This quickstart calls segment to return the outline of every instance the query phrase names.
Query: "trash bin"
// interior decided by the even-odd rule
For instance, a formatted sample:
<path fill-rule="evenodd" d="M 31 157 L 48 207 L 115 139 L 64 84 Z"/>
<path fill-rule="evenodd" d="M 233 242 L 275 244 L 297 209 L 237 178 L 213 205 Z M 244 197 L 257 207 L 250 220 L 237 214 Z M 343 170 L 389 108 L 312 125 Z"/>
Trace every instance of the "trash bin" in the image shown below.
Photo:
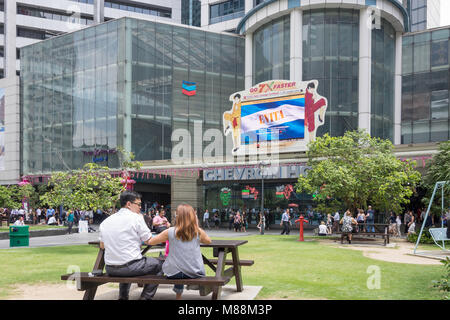
<path fill-rule="evenodd" d="M 29 245 L 29 226 L 11 226 L 9 227 L 10 247 L 30 246 Z"/>

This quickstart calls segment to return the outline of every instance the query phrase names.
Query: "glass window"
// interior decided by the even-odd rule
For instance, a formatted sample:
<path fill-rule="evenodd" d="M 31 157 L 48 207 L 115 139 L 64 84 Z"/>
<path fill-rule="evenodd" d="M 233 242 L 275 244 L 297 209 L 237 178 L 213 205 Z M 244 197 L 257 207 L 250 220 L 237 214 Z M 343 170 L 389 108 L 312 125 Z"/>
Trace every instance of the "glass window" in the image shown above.
<path fill-rule="evenodd" d="M 290 39 L 289 16 L 280 18 L 259 28 L 253 35 L 253 82 L 254 84 L 272 79 L 279 79 L 288 78 L 290 64 L 289 60 L 290 54 Z"/>
<path fill-rule="evenodd" d="M 449 64 L 449 54 L 448 49 L 449 47 L 448 40 L 444 40 L 442 41 L 433 41 L 431 45 L 431 66 L 433 70 L 443 68 L 447 68 L 448 70 Z"/>
<path fill-rule="evenodd" d="M 424 43 L 426 44 L 421 44 L 415 45 L 414 50 L 414 73 L 422 72 L 431 70 L 430 69 L 430 44 L 428 43 Z"/>
<path fill-rule="evenodd" d="M 435 91 L 431 92 L 431 119 L 448 119 L 449 117 L 449 91 L 447 90 L 442 90 L 438 91 Z"/>

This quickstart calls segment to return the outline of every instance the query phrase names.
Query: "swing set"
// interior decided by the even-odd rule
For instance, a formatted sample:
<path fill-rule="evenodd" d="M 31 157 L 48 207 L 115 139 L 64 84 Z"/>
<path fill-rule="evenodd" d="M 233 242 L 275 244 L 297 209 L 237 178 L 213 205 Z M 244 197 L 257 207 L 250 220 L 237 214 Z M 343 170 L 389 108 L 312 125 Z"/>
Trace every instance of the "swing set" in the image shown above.
<path fill-rule="evenodd" d="M 414 249 L 414 254 L 425 256 L 432 258 L 437 258 L 441 259 L 446 256 L 450 256 L 450 250 L 446 248 L 445 242 L 450 240 L 447 236 L 447 228 L 444 227 L 443 223 L 443 219 L 441 219 L 441 228 L 430 228 L 429 231 L 432 238 L 436 245 L 442 250 L 437 253 L 433 252 L 423 252 L 417 253 L 417 248 L 421 238 L 423 234 L 425 223 L 423 223 Z M 441 203 L 441 212 L 442 218 L 445 213 L 444 204 L 444 186 L 450 184 L 450 181 L 441 181 L 436 183 L 430 201 L 426 214 L 423 221 L 426 222 L 427 218 L 430 213 L 431 206 L 433 202 L 435 196 L 440 187 L 442 192 Z M 447 226 L 450 222 L 450 221 L 447 221 Z"/>

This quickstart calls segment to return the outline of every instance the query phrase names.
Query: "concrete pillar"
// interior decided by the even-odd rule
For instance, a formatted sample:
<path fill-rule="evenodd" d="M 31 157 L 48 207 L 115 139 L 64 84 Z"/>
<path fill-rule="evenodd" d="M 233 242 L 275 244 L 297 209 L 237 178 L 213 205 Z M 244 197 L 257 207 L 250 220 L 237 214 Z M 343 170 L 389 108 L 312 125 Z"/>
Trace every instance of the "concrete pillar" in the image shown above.
<path fill-rule="evenodd" d="M 252 9 L 253 7 L 253 0 L 245 0 L 245 13 L 246 13 Z"/>
<path fill-rule="evenodd" d="M 131 119 L 132 107 L 131 103 L 132 97 L 132 62 L 132 32 L 131 34 L 132 26 L 129 24 L 127 24 L 125 30 L 125 86 L 124 88 L 125 92 L 123 112 L 124 112 L 124 129 L 123 146 L 126 151 L 132 151 L 132 145 L 131 141 L 132 131 L 132 117 Z M 137 23 L 133 19 L 131 23 Z"/>
<path fill-rule="evenodd" d="M 94 24 L 104 23 L 104 0 L 94 0 Z"/>
<path fill-rule="evenodd" d="M 16 0 L 5 0 L 4 5 L 4 21 L 5 19 L 4 28 L 4 77 L 12 77 L 16 75 L 16 59 L 20 57 L 16 57 L 16 29 L 17 27 L 16 22 L 17 8 Z"/>
<path fill-rule="evenodd" d="M 396 145 L 401 144 L 401 127 L 402 89 L 402 35 L 401 31 L 396 33 L 395 52 L 395 71 L 394 90 L 395 88 L 394 97 L 394 132 L 393 143 Z"/>
<path fill-rule="evenodd" d="M 251 33 L 247 33 L 245 37 L 245 87 L 246 89 L 250 88 L 253 84 L 253 34 Z"/>
<path fill-rule="evenodd" d="M 303 14 L 302 10 L 298 9 L 294 9 L 291 13 L 290 18 L 290 80 L 296 81 L 298 82 L 302 81 L 302 65 L 303 61 L 302 56 L 302 46 L 303 42 L 302 35 L 303 37 L 302 28 L 302 20 Z"/>
<path fill-rule="evenodd" d="M 364 129 L 370 134 L 371 126 L 371 119 L 370 115 L 371 111 L 371 62 L 372 40 L 372 16 L 371 18 L 372 9 L 367 7 L 360 10 L 359 43 L 359 87 L 358 110 L 359 115 L 358 124 L 358 128 Z"/>
<path fill-rule="evenodd" d="M 171 178 L 171 211 L 172 223 L 175 216 L 175 211 L 178 205 L 184 203 L 189 204 L 195 209 L 199 208 L 203 208 L 202 186 L 198 183 L 198 178 L 194 176 L 195 177 L 173 176 Z M 198 211 L 197 214 L 203 214 L 203 212 Z"/>
<path fill-rule="evenodd" d="M 209 25 L 209 20 L 210 19 L 209 12 L 209 5 L 208 0 L 201 0 L 201 27 L 204 27 Z"/>

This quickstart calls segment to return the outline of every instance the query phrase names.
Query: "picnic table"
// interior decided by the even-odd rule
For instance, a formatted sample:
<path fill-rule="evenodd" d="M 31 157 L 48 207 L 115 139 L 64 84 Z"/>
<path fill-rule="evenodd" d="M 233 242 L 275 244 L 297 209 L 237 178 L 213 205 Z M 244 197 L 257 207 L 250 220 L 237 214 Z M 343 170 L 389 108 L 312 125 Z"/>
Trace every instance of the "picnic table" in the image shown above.
<path fill-rule="evenodd" d="M 234 277 L 236 284 L 236 292 L 243 292 L 243 282 L 241 270 L 241 266 L 250 266 L 254 264 L 254 260 L 241 260 L 239 256 L 238 247 L 248 242 L 245 240 L 212 240 L 211 244 L 201 244 L 201 248 L 213 248 L 213 256 L 218 259 L 207 258 L 202 254 L 203 262 L 216 273 L 213 277 L 205 277 L 193 279 L 169 279 L 164 276 L 150 275 L 131 277 L 113 277 L 109 276 L 103 272 L 105 266 L 104 257 L 104 249 L 100 249 L 100 241 L 89 242 L 90 245 L 94 245 L 99 247 L 99 251 L 91 274 L 84 272 L 62 275 L 61 280 L 77 280 L 77 289 L 80 291 L 85 291 L 83 300 L 93 300 L 98 286 L 109 282 L 128 283 L 138 283 L 138 285 L 151 284 L 173 284 L 196 285 L 200 286 L 200 295 L 204 296 L 212 292 L 212 300 L 216 300 L 220 299 L 222 287 Z M 150 247 L 148 245 L 143 251 L 144 255 Z M 231 260 L 226 259 L 227 255 L 231 253 Z M 225 269 L 228 264 L 231 268 Z M 164 256 L 158 259 L 164 260 Z M 162 246 L 152 246 L 156 248 Z"/>

